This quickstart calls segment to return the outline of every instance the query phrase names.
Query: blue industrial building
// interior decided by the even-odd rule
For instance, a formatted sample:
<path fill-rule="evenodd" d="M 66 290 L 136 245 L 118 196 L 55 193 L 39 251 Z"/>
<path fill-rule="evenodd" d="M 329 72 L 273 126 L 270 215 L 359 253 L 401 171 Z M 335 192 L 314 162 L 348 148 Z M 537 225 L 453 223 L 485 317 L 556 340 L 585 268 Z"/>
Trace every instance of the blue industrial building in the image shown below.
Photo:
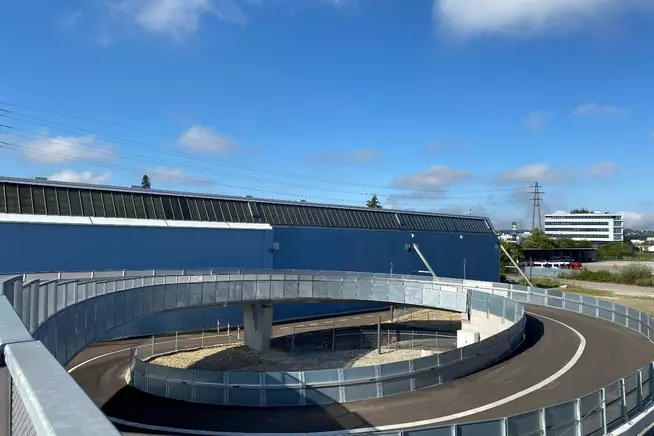
<path fill-rule="evenodd" d="M 307 269 L 412 274 L 425 270 L 425 266 L 417 254 L 406 249 L 413 238 L 438 276 L 490 281 L 499 281 L 498 239 L 489 218 L 337 206 L 310 203 L 221 196 L 54 182 L 41 179 L 18 179 L 0 178 L 0 238 L 3 248 L 0 252 L 0 274 L 35 272 L 98 270 L 188 269 Z M 294 307 L 292 315 L 301 316 L 302 310 Z"/>

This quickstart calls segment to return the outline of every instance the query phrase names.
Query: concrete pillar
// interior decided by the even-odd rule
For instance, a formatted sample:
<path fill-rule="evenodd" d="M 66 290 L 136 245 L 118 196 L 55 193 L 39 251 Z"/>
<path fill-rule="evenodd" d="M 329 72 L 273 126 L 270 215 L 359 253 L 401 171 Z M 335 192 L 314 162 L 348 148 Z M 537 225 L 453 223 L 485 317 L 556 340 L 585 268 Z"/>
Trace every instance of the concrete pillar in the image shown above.
<path fill-rule="evenodd" d="M 272 333 L 272 328 L 273 308 L 271 304 L 262 304 L 257 303 L 253 304 L 247 304 L 243 305 L 244 332 L 244 345 L 252 349 L 262 351 L 270 348 L 270 341 Z"/>

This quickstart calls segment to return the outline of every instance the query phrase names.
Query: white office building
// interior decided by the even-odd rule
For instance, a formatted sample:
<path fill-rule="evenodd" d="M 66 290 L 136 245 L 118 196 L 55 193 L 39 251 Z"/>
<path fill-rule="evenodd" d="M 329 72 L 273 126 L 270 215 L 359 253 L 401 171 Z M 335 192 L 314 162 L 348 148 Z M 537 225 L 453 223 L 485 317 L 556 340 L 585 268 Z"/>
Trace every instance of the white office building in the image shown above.
<path fill-rule="evenodd" d="M 546 214 L 544 222 L 544 232 L 548 235 L 554 237 L 564 237 L 579 241 L 589 241 L 594 243 L 623 242 L 623 216 L 619 214 L 599 212 L 592 212 L 590 213 L 564 213 Z"/>

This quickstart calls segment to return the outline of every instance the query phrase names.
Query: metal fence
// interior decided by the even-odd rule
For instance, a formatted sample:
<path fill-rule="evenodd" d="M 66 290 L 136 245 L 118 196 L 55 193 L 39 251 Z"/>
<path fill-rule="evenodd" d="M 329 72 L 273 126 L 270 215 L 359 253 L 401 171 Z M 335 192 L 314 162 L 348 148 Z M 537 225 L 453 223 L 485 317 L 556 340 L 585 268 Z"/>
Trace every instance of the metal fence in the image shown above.
<path fill-rule="evenodd" d="M 0 280 L 0 436 L 17 435 L 96 435 L 119 436 L 120 434 L 69 375 L 42 343 L 33 338 L 4 294 L 6 289 L 15 285 L 22 287 L 22 282 L 13 280 Z"/>
<path fill-rule="evenodd" d="M 15 285 L 4 280 L 2 291 L 12 292 L 11 298 L 0 297 L 0 355 L 4 361 L 0 363 L 0 434 L 29 434 L 33 430 L 39 435 L 114 435 L 118 434 L 99 411 L 45 349 L 32 339 L 26 326 L 31 330 L 53 316 L 71 320 L 71 324 L 81 327 L 82 333 L 89 324 L 76 324 L 80 313 L 60 315 L 68 301 L 82 302 L 103 295 L 84 288 L 85 280 L 78 280 L 71 290 L 60 291 L 61 282 L 54 282 L 58 297 L 52 300 L 39 291 L 31 292 L 28 284 L 19 279 Z M 652 422 L 652 365 L 647 365 L 640 370 L 588 395 L 565 403 L 495 420 L 416 430 L 398 430 L 398 426 L 328 433 L 333 435 L 372 432 L 389 435 L 451 436 L 456 435 L 520 436 L 530 434 L 585 435 L 601 435 L 617 428 L 631 428 L 632 434 Z M 617 304 L 590 297 L 558 291 L 495 283 L 448 279 L 439 279 L 432 282 L 447 290 L 458 286 L 497 294 L 519 301 L 563 309 L 610 321 L 654 339 L 654 321 L 644 314 Z M 93 279 L 115 277 L 155 276 L 165 284 L 168 277 L 185 271 L 145 271 L 139 272 L 120 271 L 96 273 L 50 273 L 49 279 Z M 86 302 L 94 311 L 101 307 L 102 321 L 110 304 L 95 305 Z M 60 337 L 65 350 L 66 334 L 48 332 L 56 343 Z M 395 279 L 399 277 L 377 273 L 374 280 Z M 29 305 L 17 304 L 15 297 L 18 292 L 23 301 L 33 302 Z M 48 278 L 42 275 L 23 276 L 27 280 Z M 57 303 L 44 306 L 35 302 L 43 299 Z M 93 341 L 96 331 L 91 331 L 86 337 Z M 111 292 L 121 289 L 113 282 Z M 108 325 L 115 325 L 115 318 L 109 318 Z M 13 302 L 14 310 L 7 306 L 7 301 Z M 35 349 L 32 354 L 21 349 Z M 334 277 L 340 273 L 325 273 Z M 426 280 L 419 276 L 415 281 Z M 92 290 L 99 290 L 92 284 Z"/>
<path fill-rule="evenodd" d="M 379 331 L 362 329 L 345 333 L 335 333 L 331 342 L 327 337 L 323 349 L 330 349 L 335 351 L 356 350 L 373 350 L 381 346 L 382 351 L 405 350 L 429 350 L 437 352 L 450 350 L 457 347 L 457 338 L 456 334 L 443 333 L 409 329 L 405 329 L 383 329 Z M 312 346 L 312 341 L 306 346 L 296 334 L 290 351 L 312 351 L 317 349 Z"/>
<path fill-rule="evenodd" d="M 289 406 L 340 403 L 383 397 L 430 387 L 466 376 L 489 366 L 508 355 L 519 346 L 524 338 L 525 319 L 522 306 L 518 303 L 496 295 L 492 295 L 476 290 L 466 292 L 475 312 L 480 317 L 493 318 L 500 327 L 500 332 L 477 343 L 425 357 L 371 366 L 305 371 L 271 372 L 223 371 L 211 371 L 188 368 L 175 368 L 144 361 L 138 353 L 134 355 L 130 377 L 132 385 L 139 390 L 158 396 L 197 403 L 242 406 Z M 422 337 L 411 331 L 402 335 L 395 330 L 396 348 L 432 343 L 436 344 L 435 337 Z M 365 336 L 361 330 L 358 334 L 360 348 L 364 346 Z M 332 329 L 332 345 L 335 346 L 335 329 Z M 382 338 L 371 332 L 374 342 Z M 424 292 L 423 299 L 429 300 L 428 291 Z M 390 339 L 390 331 L 385 336 Z"/>

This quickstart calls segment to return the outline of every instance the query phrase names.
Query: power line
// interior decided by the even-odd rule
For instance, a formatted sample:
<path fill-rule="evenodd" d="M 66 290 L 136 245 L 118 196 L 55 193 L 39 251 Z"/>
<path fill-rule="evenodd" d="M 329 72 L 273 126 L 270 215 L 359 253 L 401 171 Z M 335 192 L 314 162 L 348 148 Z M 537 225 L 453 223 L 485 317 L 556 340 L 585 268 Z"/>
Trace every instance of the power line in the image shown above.
<path fill-rule="evenodd" d="M 374 194 L 370 192 L 359 192 L 330 188 L 318 187 L 312 186 L 260 178 L 182 165 L 169 161 L 158 159 L 154 159 L 144 156 L 127 152 L 122 152 L 119 154 L 127 156 L 130 160 L 143 162 L 151 164 L 154 163 L 172 170 L 184 170 L 190 172 L 213 175 L 225 176 L 237 179 L 283 185 L 290 187 L 312 190 L 326 191 L 345 194 L 370 197 Z M 20 134 L 12 131 L 6 131 L 4 134 L 26 139 L 54 144 L 59 147 L 63 147 L 81 150 L 87 150 L 91 154 L 99 154 L 108 158 L 116 157 L 117 153 L 114 150 L 98 146 L 91 147 L 78 141 L 66 139 L 58 141 L 50 139 Z M 434 197 L 413 195 L 391 194 L 395 197 L 404 199 L 427 200 L 438 200 L 445 201 L 456 200 L 475 199 L 475 197 L 452 197 L 444 196 Z M 0 127 L 4 127 L 12 130 L 31 133 L 29 130 L 18 128 L 12 126 L 0 124 Z M 144 172 L 152 172 L 149 170 L 144 170 Z M 55 154 L 53 156 L 60 156 Z"/>
<path fill-rule="evenodd" d="M 128 166 L 95 161 L 79 158 L 75 158 L 44 152 L 40 150 L 25 146 L 2 141 L 0 150 L 9 150 L 36 155 L 47 156 L 53 157 L 64 161 L 79 162 L 102 167 L 141 174 L 148 171 L 141 168 L 128 167 Z M 341 199 L 327 197 L 306 195 L 262 189 L 238 186 L 206 180 L 198 179 L 160 172 L 154 172 L 150 171 L 150 174 L 167 179 L 174 179 L 189 182 L 196 184 L 216 185 L 226 187 L 246 190 L 278 195 L 325 200 L 335 203 L 346 203 Z"/>
<path fill-rule="evenodd" d="M 240 186 L 222 183 L 156 171 L 149 171 L 139 168 L 105 162 L 100 162 L 82 158 L 78 158 L 52 153 L 26 146 L 4 141 L 0 141 L 0 151 L 3 150 L 24 153 L 41 156 L 46 156 L 63 161 L 77 162 L 120 171 L 141 174 L 148 172 L 156 177 L 163 179 L 170 179 L 195 184 L 214 185 L 247 191 L 244 195 L 251 191 L 267 194 L 271 194 L 327 201 L 333 204 L 343 204 L 347 205 L 352 203 L 338 198 L 282 192 L 268 189 L 263 189 Z"/>
<path fill-rule="evenodd" d="M 4 113 L 4 117 L 23 122 L 49 127 L 55 127 L 64 131 L 95 135 L 103 137 L 113 142 L 132 147 L 146 148 L 154 152 L 170 154 L 185 158 L 222 165 L 235 167 L 243 170 L 275 174 L 285 177 L 292 177 L 324 183 L 338 184 L 356 186 L 375 190 L 386 189 L 400 191 L 437 192 L 442 193 L 452 191 L 447 189 L 411 188 L 387 186 L 360 183 L 347 180 L 335 180 L 309 175 L 268 169 L 224 160 L 211 157 L 201 156 L 167 147 L 154 146 L 143 142 L 123 138 L 88 129 L 73 126 L 66 124 L 5 109 L 0 108 Z M 166 132 L 162 132 L 82 117 L 21 105 L 0 101 L 0 105 L 10 106 L 92 122 L 178 138 L 178 135 Z M 477 192 L 492 192 L 507 191 L 511 189 L 496 188 L 498 189 L 470 190 Z M 432 173 L 417 172 L 413 175 L 433 176 Z M 202 142 L 216 145 L 215 141 L 198 140 Z"/>
<path fill-rule="evenodd" d="M 75 119 L 92 123 L 116 127 L 123 129 L 139 131 L 145 133 L 153 134 L 161 136 L 176 138 L 178 137 L 178 133 L 169 132 L 153 129 L 146 129 L 141 127 L 112 122 L 93 118 L 70 114 L 66 114 L 61 112 L 38 108 L 31 106 L 18 104 L 5 101 L 0 101 L 0 105 L 18 108 L 26 110 L 55 115 L 61 117 Z M 343 162 L 339 162 L 340 165 L 362 168 L 386 172 L 395 171 L 392 169 L 354 163 Z M 198 141 L 210 144 L 216 144 L 214 141 L 202 140 Z M 428 175 L 430 173 L 417 173 L 415 174 Z M 286 155 L 291 156 L 287 152 Z"/>

